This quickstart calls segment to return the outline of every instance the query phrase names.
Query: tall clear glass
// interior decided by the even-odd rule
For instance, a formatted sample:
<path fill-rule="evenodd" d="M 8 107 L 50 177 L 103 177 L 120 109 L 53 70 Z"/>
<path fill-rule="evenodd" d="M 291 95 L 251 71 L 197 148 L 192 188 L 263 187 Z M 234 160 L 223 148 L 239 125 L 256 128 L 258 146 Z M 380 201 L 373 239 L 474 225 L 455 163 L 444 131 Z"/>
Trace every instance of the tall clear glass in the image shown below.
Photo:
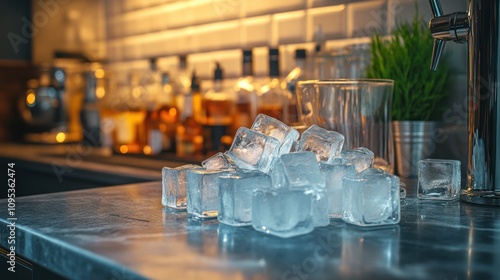
<path fill-rule="evenodd" d="M 306 125 L 316 124 L 326 129 L 336 131 L 345 136 L 344 149 L 353 149 L 357 147 L 366 147 L 375 153 L 374 167 L 381 168 L 390 173 L 394 173 L 394 146 L 392 133 L 391 116 L 392 100 L 394 80 L 370 79 L 337 79 L 335 80 L 314 80 L 298 82 L 297 89 L 298 108 L 300 120 Z"/>

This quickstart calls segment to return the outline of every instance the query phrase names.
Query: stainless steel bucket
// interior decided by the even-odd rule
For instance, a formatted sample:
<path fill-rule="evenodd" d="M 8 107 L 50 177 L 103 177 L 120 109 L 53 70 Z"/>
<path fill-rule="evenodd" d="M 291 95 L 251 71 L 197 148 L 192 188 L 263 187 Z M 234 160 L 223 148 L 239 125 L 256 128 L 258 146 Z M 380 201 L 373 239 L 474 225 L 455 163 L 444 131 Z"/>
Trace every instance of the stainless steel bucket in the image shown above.
<path fill-rule="evenodd" d="M 393 121 L 393 131 L 395 144 L 397 173 L 399 176 L 408 178 L 417 177 L 418 173 L 418 161 L 430 157 L 436 147 L 432 136 L 434 131 L 437 126 L 436 122 L 416 121 Z"/>

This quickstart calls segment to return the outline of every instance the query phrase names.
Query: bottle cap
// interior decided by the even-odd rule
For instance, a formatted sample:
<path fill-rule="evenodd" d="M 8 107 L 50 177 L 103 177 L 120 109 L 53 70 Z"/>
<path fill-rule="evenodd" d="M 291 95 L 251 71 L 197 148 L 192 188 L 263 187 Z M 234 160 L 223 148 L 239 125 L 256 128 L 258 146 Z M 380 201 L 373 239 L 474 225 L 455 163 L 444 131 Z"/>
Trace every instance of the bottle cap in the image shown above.
<path fill-rule="evenodd" d="M 296 49 L 295 54 L 295 59 L 305 59 L 306 57 L 306 50 L 304 49 Z"/>
<path fill-rule="evenodd" d="M 216 69 L 214 71 L 214 81 L 221 80 L 223 79 L 223 70 L 220 66 L 220 63 L 218 62 L 216 62 Z"/>
<path fill-rule="evenodd" d="M 280 73 L 279 68 L 279 50 L 275 48 L 270 48 L 269 51 L 269 71 L 270 77 L 279 77 Z"/>
<path fill-rule="evenodd" d="M 200 84 L 195 72 L 195 71 L 192 72 L 191 83 L 191 90 L 194 91 L 199 91 L 200 89 Z"/>
<path fill-rule="evenodd" d="M 251 63 L 252 61 L 252 50 L 243 50 L 243 63 Z"/>

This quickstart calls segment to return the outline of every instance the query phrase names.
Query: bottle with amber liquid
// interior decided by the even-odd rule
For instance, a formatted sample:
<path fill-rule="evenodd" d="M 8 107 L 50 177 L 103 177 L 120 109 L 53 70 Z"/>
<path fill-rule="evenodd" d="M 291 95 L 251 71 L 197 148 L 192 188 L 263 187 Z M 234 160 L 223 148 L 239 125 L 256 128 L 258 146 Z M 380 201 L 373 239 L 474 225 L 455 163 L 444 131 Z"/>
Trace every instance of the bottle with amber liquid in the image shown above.
<path fill-rule="evenodd" d="M 228 133 L 228 128 L 233 122 L 234 100 L 233 96 L 234 96 L 233 92 L 224 88 L 223 83 L 223 71 L 219 63 L 216 61 L 216 67 L 214 71 L 213 88 L 204 93 L 202 101 L 202 107 L 204 111 L 204 115 L 202 123 L 204 124 L 204 128 L 205 152 L 209 154 L 218 151 L 221 143 L 221 138 Z"/>
<path fill-rule="evenodd" d="M 279 120 L 284 121 L 287 109 L 286 84 L 280 79 L 279 62 L 279 50 L 271 47 L 269 50 L 269 77 L 268 77 L 258 93 L 257 104 L 257 108 L 258 114 L 265 114 Z"/>
<path fill-rule="evenodd" d="M 242 75 L 238 80 L 234 88 L 236 109 L 234 113 L 233 124 L 231 125 L 230 134 L 234 135 L 237 129 L 242 126 L 246 127 L 250 127 L 257 114 L 257 91 L 259 87 L 253 77 L 253 61 L 252 50 L 243 50 Z"/>
<path fill-rule="evenodd" d="M 175 152 L 175 140 L 176 128 L 179 117 L 179 112 L 174 103 L 173 89 L 170 80 L 169 73 L 162 73 L 161 76 L 160 91 L 155 101 L 153 109 L 150 105 L 145 118 L 146 132 L 146 144 L 143 149 L 144 154 L 157 154 L 161 152 Z"/>
<path fill-rule="evenodd" d="M 295 52 L 295 57 L 296 65 L 289 73 L 285 78 L 286 86 L 286 93 L 288 104 L 288 110 L 286 115 L 284 118 L 284 122 L 290 125 L 296 125 L 299 123 L 297 106 L 296 89 L 296 82 L 306 79 L 306 49 L 297 49 Z"/>
<path fill-rule="evenodd" d="M 201 95 L 199 82 L 194 72 L 193 73 L 191 81 L 190 91 L 185 94 L 183 98 L 184 104 L 182 113 L 176 129 L 176 154 L 181 157 L 186 156 L 193 156 L 202 155 L 203 142 L 202 127 L 201 123 L 197 120 L 196 116 L 198 108 L 201 107 Z"/>

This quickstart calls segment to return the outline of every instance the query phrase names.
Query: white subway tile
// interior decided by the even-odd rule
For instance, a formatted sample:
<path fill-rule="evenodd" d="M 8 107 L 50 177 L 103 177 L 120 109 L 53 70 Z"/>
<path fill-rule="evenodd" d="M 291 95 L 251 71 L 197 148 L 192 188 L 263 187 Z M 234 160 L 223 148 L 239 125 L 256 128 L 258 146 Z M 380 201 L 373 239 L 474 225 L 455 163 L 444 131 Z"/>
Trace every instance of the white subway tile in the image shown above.
<path fill-rule="evenodd" d="M 271 0 L 273 1 L 267 0 L 241 0 L 245 2 L 244 4 L 246 16 L 252 16 L 270 14 L 282 12 L 301 10 L 306 8 L 306 0 Z M 228 0 L 226 1 L 232 1 Z"/>
<path fill-rule="evenodd" d="M 218 50 L 220 49 L 235 48 L 240 46 L 240 27 L 238 21 L 227 21 L 222 23 L 210 24 L 204 25 L 200 27 L 195 29 L 195 33 L 198 34 L 199 41 L 200 47 L 200 51 Z"/>
<path fill-rule="evenodd" d="M 348 5 L 347 13 L 348 23 L 348 37 L 359 37 L 370 36 L 376 33 L 387 34 L 387 22 L 389 18 L 389 14 L 387 10 L 387 1 L 365 1 L 363 2 L 353 3 Z"/>
<path fill-rule="evenodd" d="M 346 23 L 347 22 L 346 15 L 346 9 L 345 5 L 336 5 L 336 6 L 316 8 L 310 10 L 309 15 L 311 18 L 311 24 L 310 28 L 312 28 L 309 33 L 311 37 L 310 40 L 313 40 L 314 32 L 313 30 L 318 26 L 321 26 L 324 36 L 326 40 L 330 39 L 334 39 L 345 38 L 347 34 Z"/>
<path fill-rule="evenodd" d="M 260 17 L 248 18 L 243 20 L 242 25 L 242 44 L 249 47 L 256 46 L 266 45 L 270 44 L 271 38 L 271 16 L 262 16 Z"/>
<path fill-rule="evenodd" d="M 306 15 L 305 11 L 300 11 L 296 12 L 292 12 L 279 14 L 274 15 L 273 20 L 276 21 L 277 28 L 278 44 L 296 43 L 306 41 Z"/>

